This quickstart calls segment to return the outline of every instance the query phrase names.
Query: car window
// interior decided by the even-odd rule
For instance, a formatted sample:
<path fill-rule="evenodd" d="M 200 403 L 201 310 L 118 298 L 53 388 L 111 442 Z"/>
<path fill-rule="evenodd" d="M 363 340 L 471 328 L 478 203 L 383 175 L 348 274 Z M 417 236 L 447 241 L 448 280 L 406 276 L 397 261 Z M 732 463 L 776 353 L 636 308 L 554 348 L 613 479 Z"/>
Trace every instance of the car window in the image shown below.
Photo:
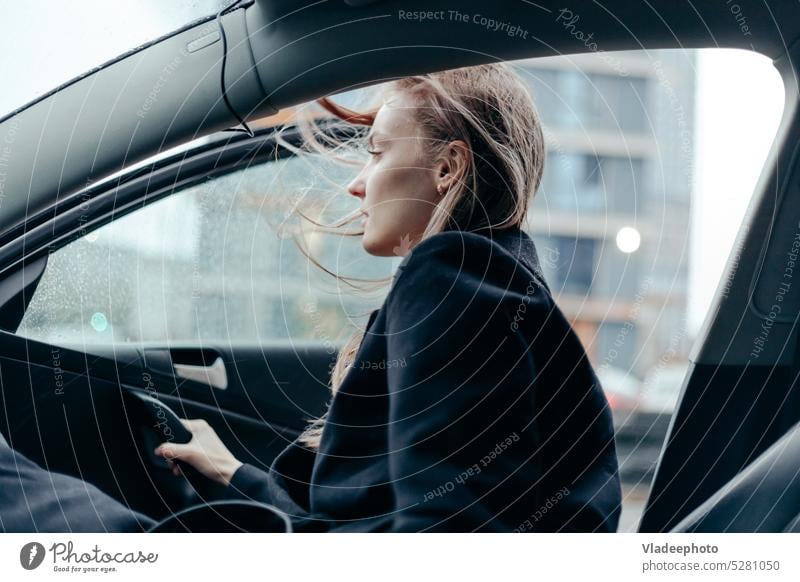
<path fill-rule="evenodd" d="M 345 292 L 347 285 L 325 273 L 307 260 L 292 236 L 299 222 L 291 211 L 299 197 L 302 210 L 320 220 L 330 220 L 356 208 L 359 201 L 350 195 L 331 196 L 325 180 L 345 181 L 341 167 L 313 168 L 306 159 L 293 158 L 254 166 L 198 184 L 99 228 L 51 255 L 48 266 L 18 331 L 23 335 L 57 344 L 81 344 L 127 342 L 190 342 L 210 340 L 250 343 L 287 338 L 338 342 L 356 317 L 378 306 L 383 290 L 365 292 L 356 297 Z M 327 268 L 340 274 L 378 280 L 391 275 L 397 260 L 372 257 L 361 251 L 359 239 L 314 233 L 307 237 L 308 251 Z"/>

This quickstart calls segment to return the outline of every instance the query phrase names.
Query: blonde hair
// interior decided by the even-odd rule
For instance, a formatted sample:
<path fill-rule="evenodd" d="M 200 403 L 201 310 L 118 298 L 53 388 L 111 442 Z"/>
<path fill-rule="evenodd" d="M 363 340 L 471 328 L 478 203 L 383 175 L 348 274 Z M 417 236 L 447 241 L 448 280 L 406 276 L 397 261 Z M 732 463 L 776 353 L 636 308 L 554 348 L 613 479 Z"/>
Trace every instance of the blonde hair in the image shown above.
<path fill-rule="evenodd" d="M 468 146 L 467 165 L 460 180 L 442 196 L 420 240 L 447 230 L 473 231 L 487 228 L 500 229 L 522 226 L 542 177 L 545 153 L 543 131 L 533 100 L 524 82 L 509 64 L 494 63 L 402 78 L 389 82 L 381 96 L 403 92 L 413 98 L 415 119 L 419 123 L 425 143 L 425 154 L 436 159 L 453 140 L 463 140 Z M 380 106 L 361 113 L 339 105 L 326 97 L 316 101 L 331 114 L 345 131 L 320 130 L 313 119 L 300 117 L 298 127 L 305 139 L 304 147 L 346 163 L 354 162 L 341 154 L 363 140 L 363 132 L 346 131 L 357 126 L 371 126 Z M 331 373 L 330 383 L 333 394 L 339 388 L 362 342 L 364 333 L 359 330 L 348 340 L 339 353 Z M 299 439 L 309 448 L 318 448 L 326 415 L 311 424 Z M 343 229 L 354 217 L 349 218 L 327 228 Z M 358 235 L 364 232 L 343 230 L 343 234 Z M 323 268 L 310 254 L 305 253 L 314 263 Z M 322 227 L 311 218 L 303 217 Z"/>

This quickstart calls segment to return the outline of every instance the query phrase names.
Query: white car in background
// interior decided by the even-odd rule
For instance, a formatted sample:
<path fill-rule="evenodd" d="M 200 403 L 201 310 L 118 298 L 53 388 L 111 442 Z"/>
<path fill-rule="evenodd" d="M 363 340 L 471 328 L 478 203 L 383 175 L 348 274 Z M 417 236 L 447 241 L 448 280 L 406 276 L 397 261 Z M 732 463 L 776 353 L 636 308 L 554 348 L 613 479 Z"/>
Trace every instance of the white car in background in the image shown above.
<path fill-rule="evenodd" d="M 688 371 L 688 363 L 680 363 L 653 369 L 646 375 L 642 385 L 639 409 L 642 413 L 665 414 L 671 415 L 675 410 L 683 381 Z"/>
<path fill-rule="evenodd" d="M 641 381 L 633 374 L 615 366 L 600 366 L 595 370 L 611 409 L 614 423 L 616 430 L 628 423 L 638 411 L 642 386 Z"/>

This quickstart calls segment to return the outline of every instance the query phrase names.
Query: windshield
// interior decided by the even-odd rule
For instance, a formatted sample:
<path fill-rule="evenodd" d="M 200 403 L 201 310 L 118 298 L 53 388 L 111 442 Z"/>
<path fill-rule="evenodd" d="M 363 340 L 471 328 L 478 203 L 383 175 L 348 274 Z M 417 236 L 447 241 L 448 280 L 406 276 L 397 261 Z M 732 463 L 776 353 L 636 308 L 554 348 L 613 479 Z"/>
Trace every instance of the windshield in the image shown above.
<path fill-rule="evenodd" d="M 231 4 L 232 0 L 136 0 L 83 0 L 79 2 L 63 2 L 59 0 L 29 0 L 13 3 L 13 11 L 6 4 L 2 12 L 3 33 L 0 37 L 0 54 L 4 54 L 4 86 L 0 96 L 0 117 L 22 106 L 63 83 L 134 48 L 175 30 L 193 21 L 215 14 L 224 6 Z"/>

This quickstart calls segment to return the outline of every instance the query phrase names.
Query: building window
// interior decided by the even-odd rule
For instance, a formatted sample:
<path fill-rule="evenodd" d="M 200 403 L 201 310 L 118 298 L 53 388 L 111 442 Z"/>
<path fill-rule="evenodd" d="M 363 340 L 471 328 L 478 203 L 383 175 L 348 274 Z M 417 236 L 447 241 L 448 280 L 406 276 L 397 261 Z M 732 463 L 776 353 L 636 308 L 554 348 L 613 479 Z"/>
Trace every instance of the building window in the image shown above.
<path fill-rule="evenodd" d="M 545 276 L 554 292 L 558 293 L 562 292 L 578 294 L 585 294 L 590 293 L 593 279 L 597 241 L 591 238 L 580 238 L 556 235 L 542 238 L 537 243 L 537 248 L 546 249 L 548 258 L 543 265 Z"/>

